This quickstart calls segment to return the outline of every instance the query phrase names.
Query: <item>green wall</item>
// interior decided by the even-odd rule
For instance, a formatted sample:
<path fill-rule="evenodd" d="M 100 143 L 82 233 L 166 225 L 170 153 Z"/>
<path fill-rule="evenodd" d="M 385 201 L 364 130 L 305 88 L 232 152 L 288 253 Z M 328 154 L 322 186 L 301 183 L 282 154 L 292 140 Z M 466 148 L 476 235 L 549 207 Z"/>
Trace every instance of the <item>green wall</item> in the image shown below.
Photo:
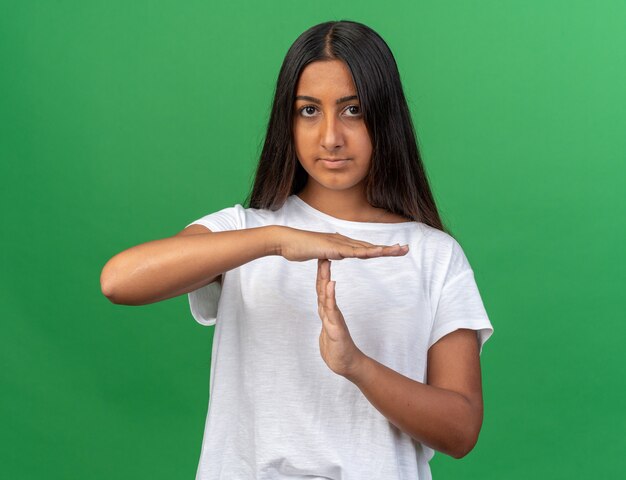
<path fill-rule="evenodd" d="M 287 48 L 303 30 L 322 21 L 345 18 L 367 23 L 384 37 L 396 55 L 440 213 L 468 254 L 495 332 L 482 354 L 485 418 L 479 443 L 470 455 L 458 461 L 439 453 L 431 463 L 435 479 L 619 478 L 625 472 L 626 388 L 624 341 L 626 334 L 623 295 L 625 285 L 626 5 L 623 1 L 492 1 L 470 2 L 402 1 L 387 5 L 370 1 L 265 2 L 135 1 L 2 1 L 0 19 L 1 330 L 0 339 L 0 462 L 3 478 L 173 479 L 194 478 L 207 408 L 212 329 L 194 323 L 185 296 L 143 307 L 113 306 L 100 292 L 99 277 L 102 266 L 112 255 L 135 244 L 172 235 L 200 216 L 244 201 L 262 142 L 276 76 Z"/>

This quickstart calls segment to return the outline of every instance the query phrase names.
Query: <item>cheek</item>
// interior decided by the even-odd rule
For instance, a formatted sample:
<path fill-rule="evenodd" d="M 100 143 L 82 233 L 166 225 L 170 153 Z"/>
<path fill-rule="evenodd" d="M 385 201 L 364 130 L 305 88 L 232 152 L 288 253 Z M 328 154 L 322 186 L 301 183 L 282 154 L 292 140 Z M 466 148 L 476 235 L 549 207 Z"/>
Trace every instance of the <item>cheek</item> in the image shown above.
<path fill-rule="evenodd" d="M 308 143 L 305 136 L 301 130 L 294 126 L 293 133 L 293 142 L 296 156 L 299 162 L 304 166 L 307 162 L 309 155 L 310 147 L 308 147 Z"/>
<path fill-rule="evenodd" d="M 296 149 L 299 153 L 305 154 L 309 151 L 314 150 L 315 145 L 314 142 L 314 137 L 309 130 L 303 128 L 299 128 L 296 126 L 293 131 L 294 144 Z"/>
<path fill-rule="evenodd" d="M 304 132 L 302 128 L 300 127 L 299 126 L 297 122 L 295 122 L 292 130 L 293 134 L 294 142 L 297 144 L 301 144 L 304 136 Z"/>
<path fill-rule="evenodd" d="M 359 145 L 359 149 L 364 156 L 370 157 L 373 151 L 373 147 L 369 135 L 366 130 L 360 132 L 358 141 Z"/>
<path fill-rule="evenodd" d="M 301 151 L 302 147 L 301 146 L 302 142 L 301 139 L 301 135 L 296 126 L 294 125 L 292 131 L 293 145 L 295 150 L 298 157 L 299 159 L 301 156 Z"/>

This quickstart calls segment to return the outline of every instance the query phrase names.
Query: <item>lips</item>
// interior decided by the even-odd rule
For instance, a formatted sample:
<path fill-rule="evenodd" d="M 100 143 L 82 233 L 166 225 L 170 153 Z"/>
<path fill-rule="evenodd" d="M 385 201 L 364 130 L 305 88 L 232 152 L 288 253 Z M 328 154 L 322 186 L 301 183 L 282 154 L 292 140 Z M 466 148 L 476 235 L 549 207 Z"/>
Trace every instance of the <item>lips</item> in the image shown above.
<path fill-rule="evenodd" d="M 348 164 L 350 160 L 349 158 L 331 158 L 333 159 L 325 158 L 320 158 L 321 163 L 326 167 L 332 169 L 337 169 L 342 167 Z"/>

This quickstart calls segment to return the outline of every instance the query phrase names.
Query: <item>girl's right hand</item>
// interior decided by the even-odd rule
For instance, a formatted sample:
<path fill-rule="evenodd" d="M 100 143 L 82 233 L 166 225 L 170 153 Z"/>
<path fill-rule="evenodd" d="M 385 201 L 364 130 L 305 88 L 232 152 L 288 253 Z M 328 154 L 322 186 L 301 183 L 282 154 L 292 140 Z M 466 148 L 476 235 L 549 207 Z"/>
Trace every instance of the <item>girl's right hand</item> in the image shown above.
<path fill-rule="evenodd" d="M 353 239 L 337 233 L 327 233 L 296 229 L 291 227 L 281 227 L 279 235 L 279 254 L 289 261 L 305 261 L 315 259 L 324 259 L 339 260 L 345 258 L 360 258 L 364 259 L 385 256 L 401 256 L 406 254 L 409 249 L 408 245 L 375 245 L 364 241 Z"/>

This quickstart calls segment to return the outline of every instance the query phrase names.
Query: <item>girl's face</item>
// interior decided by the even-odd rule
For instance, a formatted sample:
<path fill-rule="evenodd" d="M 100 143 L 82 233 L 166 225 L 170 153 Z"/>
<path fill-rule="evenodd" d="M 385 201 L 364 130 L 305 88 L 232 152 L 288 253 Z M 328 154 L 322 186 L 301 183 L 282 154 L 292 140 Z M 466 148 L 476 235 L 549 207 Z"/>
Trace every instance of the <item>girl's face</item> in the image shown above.
<path fill-rule="evenodd" d="M 335 190 L 343 190 L 355 187 L 362 188 L 364 179 L 369 171 L 372 152 L 372 144 L 363 118 L 357 93 L 350 71 L 342 60 L 315 61 L 303 69 L 296 90 L 293 132 L 297 157 L 309 176 L 308 183 L 315 182 L 315 186 Z"/>

